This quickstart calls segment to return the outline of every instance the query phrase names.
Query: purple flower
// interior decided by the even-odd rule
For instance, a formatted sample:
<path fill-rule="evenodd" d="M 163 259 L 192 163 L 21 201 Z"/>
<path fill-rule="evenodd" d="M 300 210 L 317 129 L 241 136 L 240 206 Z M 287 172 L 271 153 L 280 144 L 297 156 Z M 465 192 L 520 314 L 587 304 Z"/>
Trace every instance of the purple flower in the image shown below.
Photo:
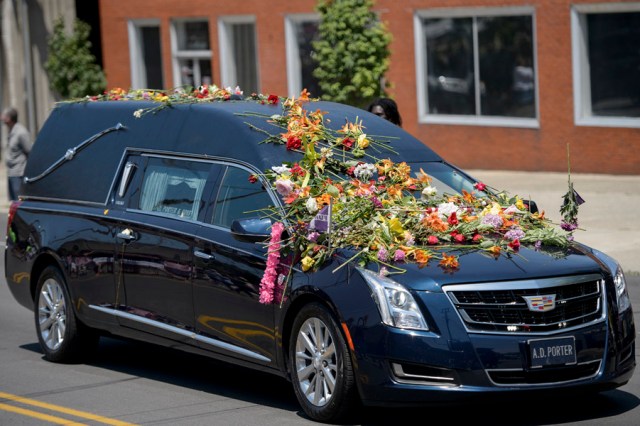
<path fill-rule="evenodd" d="M 482 219 L 481 223 L 485 225 L 489 225 L 493 227 L 494 228 L 498 228 L 502 226 L 503 222 L 502 218 L 500 216 L 492 214 L 486 214 Z"/>
<path fill-rule="evenodd" d="M 371 200 L 374 206 L 374 207 L 379 209 L 383 208 L 383 204 L 382 203 L 377 197 L 373 196 L 372 196 L 370 200 Z"/>
<path fill-rule="evenodd" d="M 540 249 L 542 245 L 542 241 L 541 240 L 537 240 L 539 241 L 536 241 L 535 246 L 534 244 L 535 250 L 539 250 Z"/>
<path fill-rule="evenodd" d="M 310 232 L 307 237 L 309 241 L 314 242 L 316 242 L 320 234 L 318 232 L 312 231 L 314 232 Z"/>
<path fill-rule="evenodd" d="M 378 260 L 383 261 L 387 261 L 388 257 L 388 253 L 386 249 L 384 248 L 380 248 L 377 254 L 377 256 Z"/>
<path fill-rule="evenodd" d="M 518 240 L 522 239 L 525 235 L 525 234 L 520 228 L 516 227 L 512 227 L 509 231 L 505 233 L 504 237 L 509 240 L 511 241 Z"/>
<path fill-rule="evenodd" d="M 403 262 L 405 259 L 405 252 L 402 250 L 401 249 L 397 249 L 394 253 L 394 261 L 399 262 Z"/>
<path fill-rule="evenodd" d="M 575 223 L 573 223 L 562 221 L 560 225 L 560 227 L 564 230 L 569 232 L 573 231 L 578 228 L 578 226 L 577 222 Z"/>

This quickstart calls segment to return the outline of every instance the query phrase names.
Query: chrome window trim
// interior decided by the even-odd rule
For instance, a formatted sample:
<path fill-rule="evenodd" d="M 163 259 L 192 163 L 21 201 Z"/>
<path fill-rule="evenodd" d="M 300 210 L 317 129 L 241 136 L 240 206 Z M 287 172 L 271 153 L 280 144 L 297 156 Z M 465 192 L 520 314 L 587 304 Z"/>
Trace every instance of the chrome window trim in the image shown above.
<path fill-rule="evenodd" d="M 163 323 L 142 317 L 118 310 L 95 305 L 89 305 L 89 308 L 121 318 L 127 319 L 147 325 L 185 337 L 192 339 L 196 342 L 204 343 L 211 346 L 229 351 L 264 362 L 271 362 L 271 359 L 264 356 L 240 347 L 215 339 L 203 336 L 191 331 L 186 330 Z"/>
<path fill-rule="evenodd" d="M 588 275 L 571 276 L 551 278 L 511 281 L 507 282 L 492 282 L 472 284 L 451 284 L 443 286 L 442 289 L 468 334 L 472 334 L 522 336 L 546 336 L 569 332 L 575 330 L 585 328 L 605 321 L 607 317 L 606 300 L 606 287 L 603 277 L 599 274 L 586 274 Z M 562 328 L 551 331 L 531 331 L 524 333 L 518 331 L 472 330 L 467 325 L 468 316 L 465 320 L 462 312 L 463 308 L 459 310 L 456 305 L 457 301 L 452 292 L 459 291 L 488 291 L 542 289 L 582 283 L 596 280 L 601 289 L 601 294 L 598 300 L 598 307 L 602 309 L 602 313 L 600 317 L 589 322 L 570 327 Z M 504 326 L 513 325 L 520 327 L 525 324 L 499 324 Z"/>

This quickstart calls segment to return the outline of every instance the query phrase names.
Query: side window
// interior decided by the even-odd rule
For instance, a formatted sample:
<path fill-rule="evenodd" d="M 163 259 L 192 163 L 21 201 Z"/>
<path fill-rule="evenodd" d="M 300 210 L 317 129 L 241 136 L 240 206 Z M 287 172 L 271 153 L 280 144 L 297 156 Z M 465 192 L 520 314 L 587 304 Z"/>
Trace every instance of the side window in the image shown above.
<path fill-rule="evenodd" d="M 138 208 L 145 211 L 158 212 L 185 219 L 196 220 L 202 205 L 202 196 L 211 166 L 207 163 L 163 158 L 149 158 L 144 175 Z"/>
<path fill-rule="evenodd" d="M 251 183 L 249 180 L 251 173 L 246 170 L 236 167 L 229 166 L 226 171 L 220 185 L 212 219 L 212 224 L 228 228 L 230 228 L 233 220 L 245 218 L 265 216 L 261 210 L 274 204 L 268 193 L 259 182 Z"/>

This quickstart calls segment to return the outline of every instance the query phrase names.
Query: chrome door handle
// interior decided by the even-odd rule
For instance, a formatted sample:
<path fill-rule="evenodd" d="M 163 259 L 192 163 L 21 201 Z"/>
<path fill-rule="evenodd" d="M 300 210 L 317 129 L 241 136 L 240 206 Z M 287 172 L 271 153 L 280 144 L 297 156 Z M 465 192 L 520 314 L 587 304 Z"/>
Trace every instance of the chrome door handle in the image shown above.
<path fill-rule="evenodd" d="M 137 239 L 137 237 L 134 231 L 129 228 L 127 228 L 122 230 L 116 234 L 116 237 L 125 241 L 132 241 Z"/>
<path fill-rule="evenodd" d="M 206 261 L 210 261 L 215 259 L 215 256 L 211 254 L 198 250 L 194 250 L 194 255 L 197 257 Z"/>

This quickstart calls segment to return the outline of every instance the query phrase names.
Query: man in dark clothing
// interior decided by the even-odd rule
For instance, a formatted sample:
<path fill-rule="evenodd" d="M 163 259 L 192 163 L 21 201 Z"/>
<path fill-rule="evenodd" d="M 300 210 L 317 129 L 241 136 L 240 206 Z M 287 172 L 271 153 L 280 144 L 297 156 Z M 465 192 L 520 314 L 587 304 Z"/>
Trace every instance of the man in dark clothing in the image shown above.
<path fill-rule="evenodd" d="M 18 112 L 13 108 L 7 108 L 2 112 L 1 119 L 4 124 L 8 127 L 7 145 L 4 153 L 8 179 L 8 196 L 11 201 L 17 200 L 20 190 L 27 160 L 29 154 L 33 143 L 28 130 L 22 124 L 18 123 Z"/>

